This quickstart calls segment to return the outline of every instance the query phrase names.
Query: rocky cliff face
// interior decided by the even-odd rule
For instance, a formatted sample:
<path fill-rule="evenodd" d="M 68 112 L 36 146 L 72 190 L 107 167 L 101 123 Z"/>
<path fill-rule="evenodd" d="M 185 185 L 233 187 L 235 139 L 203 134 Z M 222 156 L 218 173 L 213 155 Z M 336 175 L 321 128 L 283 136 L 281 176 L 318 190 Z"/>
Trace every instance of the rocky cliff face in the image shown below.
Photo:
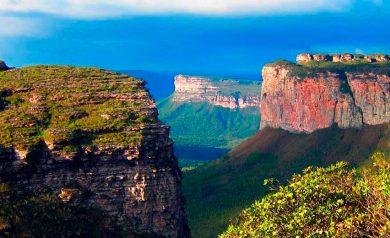
<path fill-rule="evenodd" d="M 30 191 L 46 188 L 57 195 L 62 202 L 84 207 L 92 206 L 103 211 L 109 218 L 106 222 L 108 228 L 115 227 L 124 231 L 127 237 L 143 235 L 167 237 L 187 237 L 188 233 L 181 189 L 181 175 L 177 161 L 172 152 L 172 142 L 169 136 L 169 128 L 158 121 L 155 105 L 141 81 L 127 76 L 93 68 L 84 68 L 45 66 L 37 66 L 8 70 L 0 73 L 0 183 L 7 183 L 13 190 Z"/>
<path fill-rule="evenodd" d="M 175 92 L 172 100 L 175 102 L 207 102 L 212 105 L 219 106 L 232 109 L 252 107 L 257 107 L 259 104 L 259 98 L 258 93 L 261 87 L 259 82 L 244 81 L 240 81 L 228 79 L 214 79 L 203 77 L 179 75 L 175 77 Z"/>
<path fill-rule="evenodd" d="M 261 98 L 261 108 L 262 128 L 266 127 L 281 128 L 289 131 L 309 133 L 319 129 L 331 127 L 334 123 L 341 128 L 358 128 L 364 125 L 376 125 L 390 122 L 390 65 L 382 63 L 374 64 L 354 64 L 302 66 L 282 61 L 264 66 L 262 71 L 263 79 Z"/>

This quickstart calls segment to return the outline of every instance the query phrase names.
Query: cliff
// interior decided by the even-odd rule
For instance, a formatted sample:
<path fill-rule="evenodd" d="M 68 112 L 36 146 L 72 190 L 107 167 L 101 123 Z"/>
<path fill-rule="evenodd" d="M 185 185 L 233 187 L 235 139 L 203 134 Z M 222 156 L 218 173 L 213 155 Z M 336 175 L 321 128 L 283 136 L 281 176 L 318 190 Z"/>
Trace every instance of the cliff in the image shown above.
<path fill-rule="evenodd" d="M 261 96 L 261 128 L 267 127 L 279 128 L 294 132 L 310 133 L 316 130 L 330 127 L 335 124 L 342 128 L 359 128 L 365 125 L 378 125 L 390 122 L 390 64 L 385 62 L 375 63 L 348 62 L 348 63 L 321 62 L 299 65 L 283 61 L 279 61 L 265 66 L 262 71 L 263 81 Z"/>
<path fill-rule="evenodd" d="M 115 229 L 122 231 L 126 237 L 140 236 L 187 237 L 188 233 L 185 217 L 181 186 L 181 174 L 172 147 L 173 143 L 169 137 L 169 128 L 158 121 L 156 107 L 142 81 L 128 76 L 94 68 L 84 68 L 53 66 L 34 66 L 0 72 L 0 184 L 7 184 L 14 190 L 24 192 L 33 192 L 43 188 L 47 189 L 57 196 L 60 202 L 81 207 L 95 207 L 109 217 L 104 221 L 108 230 Z"/>
<path fill-rule="evenodd" d="M 173 102 L 206 102 L 212 105 L 219 106 L 232 109 L 252 107 L 257 107 L 259 104 L 259 96 L 258 96 L 261 86 L 259 82 L 245 81 L 241 81 L 229 79 L 216 79 L 194 76 L 177 75 L 175 78 L 175 92 L 173 98 L 172 97 Z"/>

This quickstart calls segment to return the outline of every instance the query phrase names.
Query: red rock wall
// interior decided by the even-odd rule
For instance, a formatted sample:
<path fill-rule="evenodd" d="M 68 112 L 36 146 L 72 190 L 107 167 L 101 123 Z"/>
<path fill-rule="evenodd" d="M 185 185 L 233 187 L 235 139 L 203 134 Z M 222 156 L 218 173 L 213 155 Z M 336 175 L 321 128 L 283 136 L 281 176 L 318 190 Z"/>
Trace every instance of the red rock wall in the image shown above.
<path fill-rule="evenodd" d="M 377 75 L 368 73 L 366 74 L 359 74 L 347 73 L 348 81 L 355 100 L 356 105 L 362 110 L 363 116 L 363 121 L 365 124 L 372 125 L 381 124 L 389 122 L 390 114 L 390 77 L 385 75 Z"/>
<path fill-rule="evenodd" d="M 365 124 L 374 125 L 386 123 L 390 121 L 390 114 L 389 103 L 390 99 L 389 90 L 389 77 L 385 76 L 369 74 L 365 75 L 346 74 L 348 80 L 346 82 L 344 75 L 330 72 L 318 73 L 313 76 L 302 78 L 290 75 L 289 68 L 282 65 L 273 64 L 265 66 L 262 72 L 263 80 L 261 96 L 261 128 L 267 127 L 280 128 L 293 132 L 299 132 L 310 133 L 316 130 L 330 127 L 335 124 L 342 128 L 358 128 Z"/>

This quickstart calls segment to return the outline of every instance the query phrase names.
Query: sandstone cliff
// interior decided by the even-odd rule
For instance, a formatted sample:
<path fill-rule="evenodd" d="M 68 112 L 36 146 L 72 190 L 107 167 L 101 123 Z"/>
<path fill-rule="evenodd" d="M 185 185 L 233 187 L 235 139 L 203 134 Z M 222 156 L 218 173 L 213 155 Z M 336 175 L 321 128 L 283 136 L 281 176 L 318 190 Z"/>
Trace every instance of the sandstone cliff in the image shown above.
<path fill-rule="evenodd" d="M 359 128 L 366 124 L 373 125 L 388 123 L 390 119 L 390 63 L 359 63 L 353 64 L 329 63 L 325 65 L 315 64 L 308 66 L 295 64 L 283 61 L 265 65 L 262 72 L 263 82 L 261 96 L 261 128 L 267 127 L 280 128 L 293 132 L 302 132 L 309 133 L 319 129 L 330 127 L 335 124 L 342 128 Z M 301 54 L 298 59 L 302 58 Z"/>
<path fill-rule="evenodd" d="M 46 188 L 55 193 L 62 202 L 84 207 L 93 206 L 103 211 L 109 218 L 106 222 L 107 228 L 118 227 L 129 237 L 137 236 L 187 237 L 188 235 L 181 189 L 181 175 L 177 161 L 173 154 L 172 142 L 169 136 L 169 128 L 158 121 L 156 107 L 142 81 L 123 75 L 99 69 L 51 66 L 34 66 L 0 72 L 0 183 L 8 184 L 13 190 L 30 191 Z"/>
<path fill-rule="evenodd" d="M 206 102 L 212 105 L 219 106 L 232 109 L 252 107 L 257 107 L 259 104 L 259 98 L 258 93 L 261 87 L 259 82 L 244 81 L 240 81 L 229 79 L 214 79 L 203 77 L 178 75 L 175 78 L 175 92 L 172 100 L 175 102 Z"/>

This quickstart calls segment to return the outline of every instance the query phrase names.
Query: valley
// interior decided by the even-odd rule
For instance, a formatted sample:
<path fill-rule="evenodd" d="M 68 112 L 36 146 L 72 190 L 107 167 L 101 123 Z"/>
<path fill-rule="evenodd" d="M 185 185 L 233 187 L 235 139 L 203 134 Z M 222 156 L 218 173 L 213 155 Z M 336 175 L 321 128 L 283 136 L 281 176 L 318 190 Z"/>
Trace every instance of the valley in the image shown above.
<path fill-rule="evenodd" d="M 151 93 L 156 98 L 160 120 L 171 126 L 171 136 L 174 141 L 175 154 L 178 156 L 181 167 L 194 167 L 222 156 L 245 139 L 256 133 L 260 127 L 259 94 L 262 82 L 253 80 L 212 77 L 189 76 L 158 73 L 146 71 L 121 71 L 125 72 L 134 72 L 139 77 L 146 81 Z"/>
<path fill-rule="evenodd" d="M 263 82 L 179 75 L 175 76 L 174 91 L 168 86 L 157 103 L 152 98 L 143 81 L 129 76 L 95 68 L 82 68 L 63 66 L 36 66 L 12 69 L 5 66 L 0 73 L 1 90 L 0 111 L 1 128 L 0 173 L 1 194 L 22 190 L 28 195 L 43 187 L 50 196 L 60 196 L 64 210 L 70 205 L 87 209 L 85 213 L 70 209 L 70 225 L 74 225 L 73 219 L 84 216 L 87 223 L 103 212 L 107 215 L 93 232 L 123 236 L 128 235 L 146 237 L 216 237 L 220 234 L 231 234 L 245 226 L 246 218 L 241 212 L 256 201 L 273 194 L 263 181 L 275 181 L 280 186 L 288 183 L 295 174 L 300 173 L 308 167 L 326 167 L 341 161 L 348 162 L 348 169 L 370 167 L 369 157 L 377 152 L 386 158 L 390 153 L 390 68 L 388 62 L 363 62 L 352 57 L 340 62 L 330 62 L 328 57 L 311 56 L 298 64 L 285 61 L 277 61 L 264 66 L 262 72 Z M 3 227 L 21 230 L 27 229 L 7 215 Z M 152 92 L 162 86 L 157 80 L 150 82 Z M 44 213 L 55 199 L 51 197 L 47 206 L 38 206 Z M 17 200 L 32 202 L 25 197 L 16 196 Z M 4 210 L 13 205 L 5 201 Z M 38 216 L 27 217 L 42 222 Z M 22 206 L 15 209 L 28 209 Z M 117 207 L 125 208 L 118 212 Z M 73 229 L 86 229 L 77 226 Z"/>
<path fill-rule="evenodd" d="M 390 238 L 390 30 L 390 0 L 338 1 L 314 0 L 152 0 L 98 1 L 0 0 L 0 238 Z"/>
<path fill-rule="evenodd" d="M 184 174 L 183 187 L 187 203 L 187 211 L 190 228 L 194 237 L 214 237 L 226 230 L 229 224 L 234 224 L 241 211 L 270 192 L 269 187 L 262 184 L 265 179 L 273 178 L 281 184 L 287 183 L 295 173 L 300 173 L 309 166 L 325 167 L 341 161 L 346 161 L 353 167 L 359 167 L 368 163 L 367 159 L 376 151 L 384 152 L 386 156 L 390 155 L 390 106 L 389 102 L 390 96 L 390 68 L 388 63 L 362 64 L 358 62 L 327 64 L 321 65 L 321 61 L 315 61 L 307 65 L 300 65 L 284 61 L 278 61 L 263 67 L 263 80 L 261 96 L 261 110 L 262 129 L 253 136 L 231 150 L 226 156 L 199 167 Z"/>

